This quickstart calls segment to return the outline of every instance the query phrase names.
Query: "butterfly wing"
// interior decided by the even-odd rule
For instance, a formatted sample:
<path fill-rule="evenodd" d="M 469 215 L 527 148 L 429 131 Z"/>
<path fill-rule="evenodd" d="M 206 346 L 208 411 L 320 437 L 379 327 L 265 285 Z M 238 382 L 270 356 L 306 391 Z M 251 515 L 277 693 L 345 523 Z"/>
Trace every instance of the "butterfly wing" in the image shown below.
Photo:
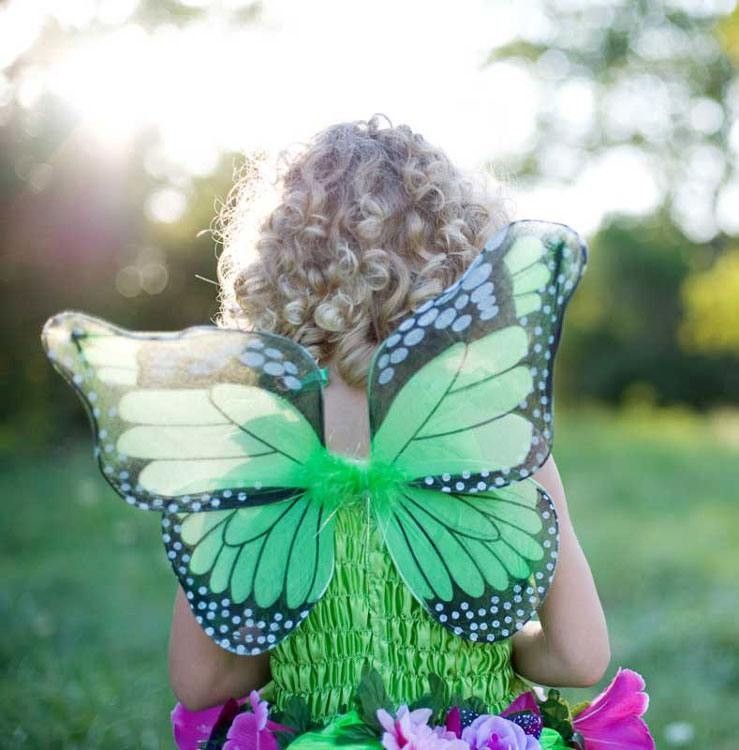
<path fill-rule="evenodd" d="M 303 620 L 328 586 L 333 570 L 333 516 L 322 500 L 306 492 L 303 470 L 309 459 L 324 450 L 320 374 L 313 359 L 301 346 L 284 337 L 203 327 L 176 333 L 145 334 L 128 332 L 97 319 L 77 313 L 66 313 L 53 317 L 44 327 L 43 340 L 50 359 L 81 397 L 91 419 L 101 471 L 119 495 L 136 508 L 162 511 L 162 533 L 168 557 L 200 625 L 217 644 L 233 653 L 259 653 L 274 647 Z"/>
<path fill-rule="evenodd" d="M 63 313 L 47 321 L 42 337 L 49 358 L 82 399 L 91 419 L 101 471 L 116 491 L 131 505 L 144 509 L 176 511 L 229 508 L 277 501 L 292 495 L 301 486 L 303 466 L 323 445 L 320 376 L 314 361 L 305 349 L 288 339 L 279 336 L 205 327 L 193 328 L 177 333 L 142 334 L 125 331 L 100 320 L 77 313 Z"/>
<path fill-rule="evenodd" d="M 552 443 L 552 368 L 559 340 L 565 308 L 586 266 L 587 248 L 577 233 L 565 225 L 536 221 L 517 221 L 498 231 L 461 278 L 441 295 L 418 309 L 377 349 L 369 375 L 368 392 L 374 459 L 403 468 L 406 475 L 413 482 L 445 491 L 477 491 L 482 485 L 500 487 L 531 475 L 547 459 Z"/>
<path fill-rule="evenodd" d="M 334 552 L 334 518 L 329 509 L 318 502 L 307 502 L 303 491 L 298 491 L 293 496 L 272 503 L 229 510 L 187 513 L 165 513 L 162 520 L 162 534 L 170 561 L 182 585 L 194 615 L 206 634 L 223 648 L 237 654 L 257 654 L 274 648 L 300 624 L 328 587 L 333 570 Z"/>
<path fill-rule="evenodd" d="M 369 374 L 369 391 L 373 460 L 405 481 L 393 501 L 375 504 L 375 513 L 391 556 L 413 594 L 436 619 L 458 635 L 491 641 L 509 637 L 533 615 L 551 583 L 557 555 L 558 530 L 554 505 L 544 489 L 530 477 L 550 454 L 552 438 L 552 371 L 565 308 L 585 268 L 588 253 L 580 237 L 565 225 L 529 221 L 512 223 L 491 237 L 483 252 L 455 284 L 411 316 L 379 347 Z"/>
<path fill-rule="evenodd" d="M 380 528 L 389 552 L 406 584 L 431 615 L 456 635 L 475 641 L 496 641 L 510 637 L 533 616 L 545 595 L 556 565 L 558 530 L 556 514 L 550 498 L 533 480 L 527 479 L 499 489 L 472 494 L 450 494 L 406 484 L 391 507 L 381 515 Z"/>

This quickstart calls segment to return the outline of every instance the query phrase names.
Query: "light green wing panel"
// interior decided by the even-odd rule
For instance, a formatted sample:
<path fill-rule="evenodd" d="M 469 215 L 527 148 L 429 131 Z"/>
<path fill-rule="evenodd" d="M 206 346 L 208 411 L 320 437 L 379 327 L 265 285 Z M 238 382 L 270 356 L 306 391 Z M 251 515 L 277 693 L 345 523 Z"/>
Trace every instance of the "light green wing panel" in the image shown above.
<path fill-rule="evenodd" d="M 322 449 L 323 435 L 320 374 L 311 355 L 294 341 L 278 336 L 204 327 L 172 333 L 142 333 L 126 331 L 81 313 L 63 313 L 47 321 L 42 337 L 49 358 L 82 399 L 92 423 L 100 467 L 110 484 L 128 502 L 138 508 L 170 511 L 215 509 L 273 502 L 291 495 L 301 485 L 304 463 Z"/>
<path fill-rule="evenodd" d="M 251 385 L 220 384 L 203 391 L 193 389 L 171 393 L 166 391 L 131 391 L 121 399 L 120 410 L 123 419 L 145 421 L 124 431 L 117 442 L 118 453 L 148 461 L 137 481 L 151 494 L 171 496 L 214 492 L 236 488 L 261 490 L 264 486 L 297 487 L 301 486 L 303 464 L 322 447 L 318 436 L 303 414 L 286 399 L 270 391 Z M 194 400 L 194 409 L 187 402 L 188 398 Z"/>
<path fill-rule="evenodd" d="M 442 473 L 459 474 L 498 470 L 523 461 L 528 450 L 532 434 L 532 425 L 520 415 L 513 413 L 517 404 L 526 398 L 534 388 L 528 367 L 516 365 L 526 353 L 527 341 L 525 330 L 519 326 L 511 326 L 494 332 L 469 344 L 456 342 L 413 375 L 396 397 L 392 407 L 373 440 L 373 457 L 379 461 L 393 464 L 409 479 Z"/>

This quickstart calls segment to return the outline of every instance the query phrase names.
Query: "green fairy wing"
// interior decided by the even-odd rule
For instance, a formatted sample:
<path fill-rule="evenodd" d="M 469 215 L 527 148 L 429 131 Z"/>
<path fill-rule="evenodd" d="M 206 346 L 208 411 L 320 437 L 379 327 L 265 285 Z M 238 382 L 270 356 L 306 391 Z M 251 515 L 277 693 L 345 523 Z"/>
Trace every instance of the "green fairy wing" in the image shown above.
<path fill-rule="evenodd" d="M 491 237 L 481 254 L 456 283 L 408 317 L 379 348 L 373 360 L 368 382 L 373 462 L 403 480 L 391 500 L 375 504 L 375 512 L 388 549 L 406 583 L 434 617 L 458 635 L 491 641 L 511 636 L 534 614 L 549 586 L 555 566 L 558 534 L 555 509 L 550 497 L 530 476 L 547 460 L 552 444 L 552 372 L 566 306 L 588 262 L 585 244 L 575 231 L 564 225 L 537 221 L 521 221 L 510 224 Z"/>
<path fill-rule="evenodd" d="M 401 466 L 418 483 L 445 491 L 474 489 L 481 484 L 500 487 L 531 475 L 549 456 L 552 438 L 552 367 L 559 340 L 565 308 L 586 266 L 586 247 L 577 233 L 565 225 L 536 221 L 516 221 L 493 235 L 475 261 L 454 285 L 409 316 L 375 353 L 368 382 L 371 429 L 373 434 L 373 459 Z"/>
<path fill-rule="evenodd" d="M 238 654 L 257 654 L 275 647 L 299 625 L 327 589 L 333 570 L 334 544 L 334 518 L 329 507 L 319 502 L 311 502 L 305 492 L 299 491 L 291 497 L 264 505 L 217 511 L 190 513 L 165 513 L 162 519 L 162 534 L 170 561 L 180 580 L 197 621 L 208 635 L 223 648 Z"/>
<path fill-rule="evenodd" d="M 275 501 L 292 495 L 302 482 L 302 465 L 323 446 L 320 376 L 314 361 L 304 348 L 284 337 L 199 326 L 175 333 L 146 334 L 129 332 L 92 317 L 76 313 L 63 313 L 47 321 L 42 337 L 49 358 L 82 399 L 91 419 L 101 471 L 113 487 L 129 503 L 143 509 L 174 511 L 229 508 Z"/>
<path fill-rule="evenodd" d="M 163 536 L 169 558 L 199 621 L 218 645 L 238 653 L 253 653 L 271 648 L 305 617 L 328 585 L 333 569 L 333 519 L 323 501 L 306 493 L 305 465 L 324 454 L 320 372 L 310 354 L 299 344 L 280 336 L 198 326 L 178 333 L 135 334 L 80 313 L 63 313 L 47 321 L 42 338 L 52 363 L 79 394 L 91 419 L 100 469 L 117 493 L 134 507 L 163 512 Z"/>

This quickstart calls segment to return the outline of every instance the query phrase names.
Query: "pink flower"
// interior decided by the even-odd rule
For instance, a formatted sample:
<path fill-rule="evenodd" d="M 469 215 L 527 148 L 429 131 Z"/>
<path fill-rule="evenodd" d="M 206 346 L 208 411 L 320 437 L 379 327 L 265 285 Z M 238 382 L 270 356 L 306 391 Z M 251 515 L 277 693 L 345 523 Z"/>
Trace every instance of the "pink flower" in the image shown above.
<path fill-rule="evenodd" d="M 248 697 L 253 711 L 239 713 L 233 721 L 227 735 L 227 740 L 222 750 L 281 750 L 271 731 L 277 730 L 291 732 L 295 731 L 293 728 L 268 720 L 268 701 L 260 701 L 259 692 L 252 690 Z"/>
<path fill-rule="evenodd" d="M 595 698 L 589 706 L 575 717 L 572 728 L 584 738 L 586 750 L 612 750 L 617 747 L 621 750 L 654 750 L 655 743 L 644 721 L 640 718 L 647 709 L 649 701 L 648 695 L 642 691 L 645 685 L 643 678 L 635 671 L 619 668 L 618 672 L 606 689 Z"/>
<path fill-rule="evenodd" d="M 175 742 L 179 750 L 197 750 L 199 742 L 208 740 L 215 725 L 223 713 L 232 710 L 232 704 L 241 705 L 247 700 L 243 698 L 237 702 L 232 699 L 225 704 L 198 711 L 191 711 L 178 702 L 172 712 L 171 717 Z"/>
<path fill-rule="evenodd" d="M 178 750 L 197 750 L 199 743 L 208 740 L 217 724 L 222 722 L 230 726 L 226 743 L 224 747 L 229 750 L 280 750 L 271 732 L 276 730 L 287 731 L 295 731 L 294 729 L 268 720 L 268 705 L 266 701 L 259 701 L 259 691 L 252 691 L 248 697 L 253 711 L 239 714 L 239 707 L 246 703 L 247 697 L 237 700 L 231 699 L 222 705 L 198 711 L 190 711 L 178 702 L 171 714 L 174 737 Z"/>
<path fill-rule="evenodd" d="M 462 732 L 462 739 L 468 743 L 470 750 L 540 750 L 540 742 L 533 736 L 525 733 L 523 729 L 514 722 L 500 716 L 484 714 L 479 716 L 467 727 Z"/>
<path fill-rule="evenodd" d="M 396 717 L 392 717 L 385 709 L 377 709 L 377 717 L 385 730 L 382 739 L 382 746 L 387 750 L 469 750 L 468 744 L 456 738 L 455 734 L 442 727 L 430 728 L 427 723 L 432 713 L 432 709 L 422 708 L 409 712 L 407 705 L 401 705 L 397 712 Z"/>

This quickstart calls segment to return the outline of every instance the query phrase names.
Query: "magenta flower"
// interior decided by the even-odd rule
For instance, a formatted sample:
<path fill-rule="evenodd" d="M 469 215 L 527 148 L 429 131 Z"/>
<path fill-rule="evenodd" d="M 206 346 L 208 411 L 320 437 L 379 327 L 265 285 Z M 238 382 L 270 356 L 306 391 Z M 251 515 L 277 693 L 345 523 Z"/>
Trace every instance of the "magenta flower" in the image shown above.
<path fill-rule="evenodd" d="M 479 716 L 467 727 L 462 732 L 462 739 L 468 743 L 470 750 L 540 750 L 540 743 L 534 736 L 525 733 L 523 729 L 514 722 L 500 716 L 484 714 Z"/>
<path fill-rule="evenodd" d="M 531 712 L 540 715 L 540 710 L 534 694 L 529 691 L 518 696 L 500 715 L 505 717 L 512 713 L 525 712 Z"/>
<path fill-rule="evenodd" d="M 432 713 L 432 709 L 422 708 L 410 712 L 407 705 L 400 705 L 395 718 L 383 709 L 378 709 L 376 716 L 385 730 L 382 739 L 382 746 L 387 750 L 469 750 L 468 744 L 461 740 L 457 739 L 454 733 L 442 727 L 432 728 L 428 726 L 428 720 Z"/>
<path fill-rule="evenodd" d="M 198 711 L 190 711 L 185 706 L 178 702 L 171 713 L 171 718 L 175 742 L 179 750 L 197 750 L 199 742 L 208 740 L 215 725 L 222 715 L 233 710 L 233 703 L 237 708 L 245 702 L 247 698 L 242 698 L 238 702 L 231 699 L 225 704 Z"/>
<path fill-rule="evenodd" d="M 461 714 L 460 710 L 456 705 L 448 711 L 445 721 L 446 730 L 451 732 L 458 738 L 460 738 L 462 730 L 461 723 Z"/>
<path fill-rule="evenodd" d="M 271 731 L 295 731 L 294 729 L 268 720 L 268 705 L 266 701 L 260 701 L 260 691 L 252 691 L 248 697 L 252 708 L 251 712 L 239 713 L 239 707 L 245 703 L 248 698 L 231 699 L 224 704 L 199 711 L 190 711 L 178 702 L 171 714 L 174 737 L 178 750 L 197 750 L 199 743 L 208 740 L 218 724 L 230 725 L 226 746 L 227 750 L 279 750 Z"/>
<path fill-rule="evenodd" d="M 641 718 L 647 709 L 649 701 L 648 695 L 643 690 L 645 683 L 641 675 L 632 670 L 619 668 L 618 672 L 607 688 L 592 701 L 589 706 L 575 717 L 572 728 L 584 738 L 586 750 L 612 750 L 615 746 L 622 750 L 654 750 L 655 744 L 646 724 Z"/>
<path fill-rule="evenodd" d="M 280 750 L 279 745 L 271 732 L 275 731 L 295 732 L 294 728 L 279 724 L 268 719 L 269 710 L 267 701 L 260 701 L 259 692 L 253 690 L 248 697 L 253 711 L 239 713 L 233 721 L 227 735 L 227 740 L 222 750 Z"/>

